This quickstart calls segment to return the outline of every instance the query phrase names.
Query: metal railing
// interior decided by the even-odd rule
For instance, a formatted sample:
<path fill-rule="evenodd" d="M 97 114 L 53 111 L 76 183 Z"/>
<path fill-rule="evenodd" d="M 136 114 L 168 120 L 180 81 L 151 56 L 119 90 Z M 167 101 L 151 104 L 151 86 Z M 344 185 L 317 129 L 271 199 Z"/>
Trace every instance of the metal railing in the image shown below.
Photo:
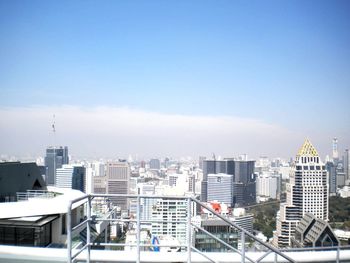
<path fill-rule="evenodd" d="M 227 218 L 219 214 L 214 210 L 192 197 L 166 196 L 134 195 L 95 194 L 86 195 L 71 201 L 68 206 L 67 217 L 67 262 L 74 262 L 83 251 L 86 251 L 86 262 L 90 263 L 91 255 L 91 247 L 101 246 L 108 247 L 126 247 L 124 246 L 136 247 L 136 262 L 141 263 L 141 248 L 152 247 L 152 244 L 141 244 L 141 223 L 174 223 L 186 225 L 186 243 L 182 243 L 178 246 L 186 249 L 187 257 L 187 263 L 191 262 L 192 253 L 199 254 L 211 262 L 217 262 L 207 254 L 201 251 L 193 245 L 192 233 L 192 229 L 196 229 L 204 233 L 229 249 L 237 253 L 241 256 L 241 262 L 254 262 L 258 263 L 263 261 L 266 257 L 272 253 L 274 254 L 274 262 L 279 262 L 280 257 L 289 262 L 297 262 L 285 253 L 287 251 L 289 252 L 293 250 L 280 250 L 258 239 L 251 233 L 233 222 Z M 136 244 L 129 244 L 94 242 L 91 239 L 91 230 L 92 224 L 100 221 L 105 221 L 119 223 L 127 222 L 136 223 Z M 186 217 L 181 220 L 142 220 L 140 215 L 141 199 L 182 200 L 186 202 Z M 136 219 L 110 218 L 92 218 L 92 200 L 96 197 L 102 197 L 106 198 L 121 197 L 136 199 Z M 241 248 L 240 250 L 229 244 L 208 231 L 192 222 L 192 214 L 196 206 L 202 207 L 210 212 L 229 226 L 236 230 L 240 235 L 240 240 Z M 72 205 L 80 201 L 80 205 L 86 206 L 86 219 L 73 227 L 72 224 Z M 73 232 L 82 228 L 86 226 L 86 244 L 83 244 L 81 248 L 73 250 L 72 243 Z M 260 247 L 264 249 L 263 253 L 256 259 L 251 258 L 247 254 L 246 242 L 247 238 L 254 242 L 258 243 Z M 336 262 L 339 262 L 339 255 L 340 251 L 338 246 L 336 258 Z M 169 245 L 156 245 L 159 247 L 169 247 Z M 314 248 L 304 249 L 305 250 L 314 250 Z M 297 248 L 292 251 L 298 251 Z"/>
<path fill-rule="evenodd" d="M 51 192 L 44 190 L 28 190 L 25 192 L 17 192 L 16 195 L 16 200 L 19 201 L 26 201 L 32 198 L 36 198 L 47 199 L 55 197 L 56 194 L 57 196 L 57 193 Z"/>

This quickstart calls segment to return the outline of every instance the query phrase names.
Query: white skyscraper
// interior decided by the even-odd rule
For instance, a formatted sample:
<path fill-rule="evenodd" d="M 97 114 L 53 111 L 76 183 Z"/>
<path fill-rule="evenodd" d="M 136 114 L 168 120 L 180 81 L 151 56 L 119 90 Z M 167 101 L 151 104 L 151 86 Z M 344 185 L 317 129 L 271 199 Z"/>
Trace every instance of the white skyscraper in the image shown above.
<path fill-rule="evenodd" d="M 156 204 L 157 200 L 158 199 L 145 198 L 141 198 L 140 203 L 140 216 L 141 220 L 150 220 L 152 217 L 152 207 Z M 151 196 L 155 194 L 155 185 L 152 183 L 139 183 L 137 186 L 139 195 L 149 195 Z"/>
<path fill-rule="evenodd" d="M 160 236 L 161 235 L 168 235 L 173 237 L 177 239 L 181 244 L 186 244 L 187 236 L 187 226 L 186 222 L 187 214 L 187 204 L 186 200 L 180 199 L 179 200 L 173 199 L 158 199 L 156 204 L 154 205 L 152 213 L 152 220 L 161 220 L 165 222 L 152 223 L 152 235 Z M 177 223 L 182 221 L 186 223 Z"/>
<path fill-rule="evenodd" d="M 256 177 L 256 195 L 268 198 L 272 198 L 275 199 L 279 197 L 281 180 L 281 175 L 277 174 L 274 174 L 264 173 Z"/>
<path fill-rule="evenodd" d="M 57 169 L 56 172 L 56 181 L 55 183 L 56 187 L 63 188 L 67 188 L 79 190 L 83 192 L 85 192 L 86 191 L 85 186 L 86 188 L 85 181 L 86 181 L 85 174 L 85 167 L 76 165 L 63 165 L 62 168 Z"/>
<path fill-rule="evenodd" d="M 274 238 L 273 242 L 275 246 L 282 247 L 287 247 L 291 245 L 290 241 L 295 232 L 295 228 L 306 213 L 311 213 L 316 217 L 328 221 L 328 189 L 327 172 L 324 165 L 321 161 L 319 155 L 316 150 L 312 145 L 309 140 L 306 140 L 298 153 L 290 175 L 290 181 L 287 185 L 287 198 L 286 203 L 281 204 L 280 210 L 277 216 L 277 228 L 274 234 Z"/>

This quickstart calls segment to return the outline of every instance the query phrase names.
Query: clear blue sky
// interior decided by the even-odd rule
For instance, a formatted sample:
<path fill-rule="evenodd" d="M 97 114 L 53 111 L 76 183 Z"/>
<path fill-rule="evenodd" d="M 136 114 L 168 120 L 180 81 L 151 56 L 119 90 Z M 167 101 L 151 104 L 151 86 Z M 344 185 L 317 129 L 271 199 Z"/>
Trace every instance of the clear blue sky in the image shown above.
<path fill-rule="evenodd" d="M 41 105 L 71 105 L 89 108 L 104 105 L 112 107 L 126 107 L 169 114 L 231 116 L 256 119 L 294 129 L 296 125 L 304 124 L 304 134 L 309 135 L 316 130 L 335 136 L 350 135 L 350 0 L 262 1 L 180 1 L 28 1 L 0 0 L 0 108 Z"/>

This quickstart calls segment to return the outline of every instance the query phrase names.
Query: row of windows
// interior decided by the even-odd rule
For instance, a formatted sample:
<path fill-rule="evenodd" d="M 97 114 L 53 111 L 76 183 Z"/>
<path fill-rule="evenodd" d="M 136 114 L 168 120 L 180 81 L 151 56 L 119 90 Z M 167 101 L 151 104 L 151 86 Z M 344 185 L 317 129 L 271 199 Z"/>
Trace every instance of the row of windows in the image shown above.
<path fill-rule="evenodd" d="M 309 162 L 319 163 L 319 157 L 301 157 L 301 162 L 304 163 L 311 163 Z"/>
<path fill-rule="evenodd" d="M 296 168 L 296 170 L 300 171 L 301 170 L 316 170 L 320 171 L 321 170 L 325 170 L 325 166 L 321 166 L 317 165 L 316 166 L 312 165 L 297 165 Z"/>

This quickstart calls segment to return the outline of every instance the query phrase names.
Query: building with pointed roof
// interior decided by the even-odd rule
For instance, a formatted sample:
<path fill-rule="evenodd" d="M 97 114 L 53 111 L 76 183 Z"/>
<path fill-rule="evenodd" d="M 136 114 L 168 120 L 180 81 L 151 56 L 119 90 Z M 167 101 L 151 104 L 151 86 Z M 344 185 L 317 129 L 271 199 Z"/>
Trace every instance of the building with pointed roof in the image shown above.
<path fill-rule="evenodd" d="M 40 168 L 38 167 L 36 163 L 7 162 L 6 162 L 0 164 L 0 202 L 17 201 L 17 192 L 25 192 L 29 190 L 33 191 L 42 190 L 46 190 L 47 188 L 46 184 L 41 174 Z"/>
<path fill-rule="evenodd" d="M 291 247 L 291 237 L 295 235 L 295 230 L 306 213 L 310 213 L 318 219 L 321 219 L 327 222 L 328 220 L 328 197 L 329 187 L 327 177 L 327 171 L 319 156 L 318 152 L 307 138 L 298 152 L 290 174 L 290 180 L 287 186 L 287 196 L 286 203 L 282 203 L 276 219 L 276 230 L 274 233 L 274 237 L 273 244 L 278 247 Z"/>

